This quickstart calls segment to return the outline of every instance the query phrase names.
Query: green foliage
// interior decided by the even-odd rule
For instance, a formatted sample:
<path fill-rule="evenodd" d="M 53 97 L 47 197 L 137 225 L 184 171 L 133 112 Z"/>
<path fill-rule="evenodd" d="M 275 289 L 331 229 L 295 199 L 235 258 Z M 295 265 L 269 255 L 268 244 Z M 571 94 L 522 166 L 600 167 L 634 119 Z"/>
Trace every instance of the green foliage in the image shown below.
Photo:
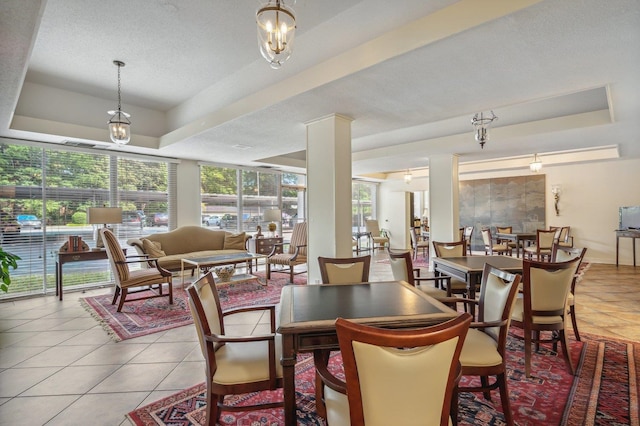
<path fill-rule="evenodd" d="M 85 224 L 87 223 L 86 212 L 82 212 L 81 211 L 74 213 L 72 216 L 72 223 L 75 224 Z"/>
<path fill-rule="evenodd" d="M 13 254 L 5 251 L 0 247 L 0 277 L 1 281 L 0 286 L 0 290 L 4 292 L 8 292 L 8 286 L 11 284 L 11 280 L 9 268 L 16 269 L 18 266 L 17 261 L 22 259 L 18 256 Z"/>

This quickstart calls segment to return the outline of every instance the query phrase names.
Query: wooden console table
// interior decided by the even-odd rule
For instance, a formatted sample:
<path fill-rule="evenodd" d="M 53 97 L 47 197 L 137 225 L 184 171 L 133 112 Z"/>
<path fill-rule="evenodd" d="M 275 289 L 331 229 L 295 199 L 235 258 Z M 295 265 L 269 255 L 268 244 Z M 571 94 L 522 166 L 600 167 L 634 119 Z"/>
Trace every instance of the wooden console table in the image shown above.
<path fill-rule="evenodd" d="M 57 255 L 55 275 L 56 283 L 56 296 L 59 296 L 59 300 L 63 301 L 63 271 L 62 264 L 73 262 L 103 260 L 108 259 L 106 250 L 102 249 L 103 250 L 95 250 L 72 252 L 59 251 Z M 126 255 L 127 248 L 122 249 L 125 255 Z"/>
<path fill-rule="evenodd" d="M 619 238 L 632 238 L 633 260 L 633 266 L 636 267 L 636 251 L 635 242 L 636 238 L 640 238 L 640 230 L 636 230 L 629 229 L 627 230 L 616 230 L 616 266 L 618 266 L 619 260 Z"/>

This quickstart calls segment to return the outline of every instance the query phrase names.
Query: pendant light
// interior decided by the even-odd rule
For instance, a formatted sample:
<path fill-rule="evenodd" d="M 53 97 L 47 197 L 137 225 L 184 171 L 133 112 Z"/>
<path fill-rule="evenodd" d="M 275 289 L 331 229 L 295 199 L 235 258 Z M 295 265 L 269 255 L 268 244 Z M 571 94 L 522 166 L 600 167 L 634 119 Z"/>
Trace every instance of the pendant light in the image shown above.
<path fill-rule="evenodd" d="M 117 111 L 108 111 L 108 114 L 112 116 L 108 122 L 110 137 L 113 142 L 119 145 L 125 145 L 130 142 L 131 139 L 129 114 L 121 110 L 121 89 L 120 68 L 126 66 L 124 62 L 117 60 L 112 61 L 118 68 L 118 107 Z"/>

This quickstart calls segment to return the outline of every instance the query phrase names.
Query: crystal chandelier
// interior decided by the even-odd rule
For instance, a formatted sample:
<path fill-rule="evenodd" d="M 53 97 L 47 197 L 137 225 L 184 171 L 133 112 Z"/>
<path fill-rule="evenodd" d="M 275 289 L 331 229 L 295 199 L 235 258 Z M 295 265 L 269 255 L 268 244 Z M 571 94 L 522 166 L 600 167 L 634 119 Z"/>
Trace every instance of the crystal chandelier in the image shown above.
<path fill-rule="evenodd" d="M 110 137 L 113 142 L 120 145 L 124 145 L 130 142 L 131 135 L 130 132 L 130 119 L 129 121 L 130 114 L 127 113 L 121 110 L 121 91 L 120 68 L 126 66 L 124 62 L 117 60 L 112 61 L 118 68 L 118 107 L 117 111 L 112 110 L 107 113 L 112 116 L 108 122 Z"/>
<path fill-rule="evenodd" d="M 534 158 L 532 162 L 529 164 L 531 172 L 538 173 L 542 168 L 542 163 L 537 154 L 534 154 Z"/>
<path fill-rule="evenodd" d="M 258 39 L 261 54 L 270 64 L 273 69 L 278 69 L 291 56 L 295 34 L 296 27 L 294 11 L 289 7 L 284 4 L 284 0 L 268 0 L 270 1 L 258 10 L 256 16 Z"/>
<path fill-rule="evenodd" d="M 475 138 L 480 144 L 481 148 L 483 148 L 485 143 L 488 141 L 489 137 L 488 132 L 488 128 L 492 123 L 499 118 L 490 110 L 490 117 L 485 116 L 483 112 L 476 113 L 472 119 L 471 122 L 474 127 L 476 131 Z"/>

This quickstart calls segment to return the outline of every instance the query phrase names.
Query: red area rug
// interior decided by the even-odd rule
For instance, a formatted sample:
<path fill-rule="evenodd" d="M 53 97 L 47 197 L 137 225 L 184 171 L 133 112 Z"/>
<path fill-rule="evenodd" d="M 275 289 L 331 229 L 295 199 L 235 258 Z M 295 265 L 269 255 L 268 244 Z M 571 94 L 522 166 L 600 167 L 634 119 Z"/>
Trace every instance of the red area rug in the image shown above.
<path fill-rule="evenodd" d="M 167 298 L 157 298 L 142 300 L 126 301 L 121 312 L 116 312 L 117 304 L 111 305 L 112 294 L 108 294 L 83 298 L 80 302 L 102 325 L 112 338 L 117 341 L 124 340 L 178 327 L 192 323 L 192 318 L 189 310 L 186 293 L 176 281 L 174 288 L 174 304 L 170 305 Z M 259 280 L 254 280 L 240 283 L 224 284 L 218 287 L 223 309 L 229 309 L 241 306 L 279 303 L 282 286 L 287 285 L 287 278 L 280 278 L 281 274 L 271 279 L 266 287 Z M 294 279 L 295 284 L 306 284 L 306 276 L 298 275 Z M 264 283 L 264 273 L 256 273 L 260 278 Z M 143 292 L 133 296 L 133 298 L 143 296 Z"/>
<path fill-rule="evenodd" d="M 565 366 L 563 359 L 544 347 L 533 358 L 533 377 L 527 379 L 524 375 L 523 344 L 521 340 L 510 337 L 508 348 L 508 382 L 513 413 L 518 426 L 539 425 L 638 425 L 638 384 L 637 379 L 640 357 L 640 344 L 624 343 L 587 335 L 587 340 L 583 343 L 572 341 L 572 354 L 576 362 L 580 360 L 575 382 Z M 164 425 L 198 426 L 203 424 L 205 403 L 204 383 L 138 409 L 128 414 L 129 419 L 137 426 Z M 480 425 L 495 426 L 504 424 L 504 418 L 501 412 L 499 394 L 494 390 L 491 402 L 484 400 L 481 395 L 466 393 L 460 395 L 460 425 Z M 307 357 L 301 357 L 296 368 L 296 398 L 298 406 L 298 425 L 325 425 L 324 421 L 316 416 L 314 394 L 314 372 L 312 360 Z M 275 409 L 241 413 L 222 412 L 220 425 L 225 426 L 254 425 L 283 425 L 283 409 Z M 281 397 L 281 391 L 254 393 L 234 397 L 233 402 L 239 404 L 245 401 L 269 400 Z M 340 368 L 340 356 L 333 356 L 330 362 L 331 368 Z M 595 352 L 601 355 L 601 362 L 592 362 Z M 605 349 L 596 351 L 604 343 Z"/>

